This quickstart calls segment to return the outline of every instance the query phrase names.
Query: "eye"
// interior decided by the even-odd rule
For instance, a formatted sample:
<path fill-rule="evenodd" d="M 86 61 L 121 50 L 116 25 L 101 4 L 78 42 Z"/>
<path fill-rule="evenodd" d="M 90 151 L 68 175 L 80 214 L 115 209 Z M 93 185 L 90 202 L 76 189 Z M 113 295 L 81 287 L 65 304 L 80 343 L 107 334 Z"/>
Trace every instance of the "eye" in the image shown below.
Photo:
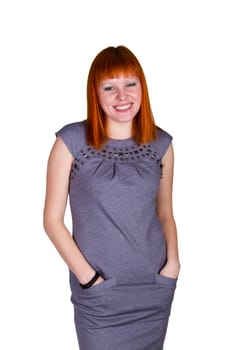
<path fill-rule="evenodd" d="M 129 87 L 133 87 L 137 85 L 137 82 L 135 81 L 131 81 L 133 82 L 130 82 L 125 86 Z"/>
<path fill-rule="evenodd" d="M 113 87 L 111 86 L 104 86 L 103 89 L 105 91 L 112 91 L 113 89 Z"/>

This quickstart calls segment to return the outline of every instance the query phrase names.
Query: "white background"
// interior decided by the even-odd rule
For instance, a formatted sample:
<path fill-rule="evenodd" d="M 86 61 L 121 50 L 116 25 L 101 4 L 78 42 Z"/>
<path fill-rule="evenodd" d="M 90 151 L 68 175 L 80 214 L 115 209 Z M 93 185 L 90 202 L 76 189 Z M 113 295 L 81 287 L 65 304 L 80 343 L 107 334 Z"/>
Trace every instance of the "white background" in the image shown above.
<path fill-rule="evenodd" d="M 78 349 L 74 327 L 67 268 L 43 231 L 42 218 L 47 158 L 54 139 L 54 132 L 67 123 L 86 119 L 86 80 L 90 64 L 97 53 L 107 46 L 123 44 L 134 52 L 143 66 L 147 79 L 155 119 L 158 124 L 173 135 L 176 160 L 174 186 L 174 210 L 178 228 L 182 268 L 171 316 L 164 350 L 233 350 L 232 329 L 232 210 L 232 130 L 230 123 L 233 116 L 232 98 L 233 94 L 233 13 L 230 1 L 201 0 L 153 1 L 119 0 L 114 2 L 102 0 L 68 1 L 61 0 L 19 1 L 4 0 L 0 6 L 0 53 L 1 173 L 1 185 L 0 288 L 0 349 L 48 350 L 55 349 L 73 350 Z M 69 211 L 66 222 L 70 225 Z"/>

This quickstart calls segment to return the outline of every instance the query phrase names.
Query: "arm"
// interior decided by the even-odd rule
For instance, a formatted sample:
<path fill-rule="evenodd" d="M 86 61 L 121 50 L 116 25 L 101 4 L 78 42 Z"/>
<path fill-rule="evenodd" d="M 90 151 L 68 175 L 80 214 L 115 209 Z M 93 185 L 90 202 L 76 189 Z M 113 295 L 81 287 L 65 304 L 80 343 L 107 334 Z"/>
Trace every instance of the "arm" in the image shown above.
<path fill-rule="evenodd" d="M 160 184 L 157 200 L 157 213 L 161 223 L 163 230 L 165 238 L 167 250 L 167 260 L 165 266 L 161 269 L 160 274 L 169 277 L 175 278 L 178 276 L 180 268 L 178 249 L 177 234 L 176 226 L 173 214 L 172 201 L 173 174 L 174 164 L 174 156 L 172 144 L 171 143 L 162 160 L 163 164 L 163 175 Z"/>
<path fill-rule="evenodd" d="M 91 280 L 95 274 L 95 270 L 90 265 L 85 258 L 74 241 L 70 233 L 64 223 L 64 217 L 68 195 L 69 179 L 73 158 L 71 154 L 59 136 L 53 146 L 48 161 L 46 194 L 44 210 L 44 227 L 45 231 L 60 254 L 70 269 L 76 276 L 80 283 L 84 284 Z M 103 279 L 99 277 L 95 284 L 100 283 Z"/>

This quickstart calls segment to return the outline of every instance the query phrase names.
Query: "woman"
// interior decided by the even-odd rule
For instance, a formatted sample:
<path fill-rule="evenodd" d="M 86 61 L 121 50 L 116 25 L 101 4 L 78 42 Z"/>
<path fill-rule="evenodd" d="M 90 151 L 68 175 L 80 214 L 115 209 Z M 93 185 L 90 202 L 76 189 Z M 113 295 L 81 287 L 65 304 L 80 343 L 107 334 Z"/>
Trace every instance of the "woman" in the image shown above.
<path fill-rule="evenodd" d="M 167 132 L 155 126 L 150 104 L 145 77 L 141 66 L 134 54 L 124 46 L 106 48 L 97 55 L 90 68 L 87 85 L 87 120 L 67 125 L 56 133 L 57 137 L 49 157 L 47 175 L 47 187 L 44 214 L 44 227 L 48 235 L 70 269 L 70 281 L 77 334 L 80 350 L 162 350 L 169 316 L 179 270 L 179 263 L 176 228 L 172 208 L 173 157 L 172 138 Z M 70 202 L 73 224 L 72 236 L 64 224 L 64 216 L 68 194 Z"/>

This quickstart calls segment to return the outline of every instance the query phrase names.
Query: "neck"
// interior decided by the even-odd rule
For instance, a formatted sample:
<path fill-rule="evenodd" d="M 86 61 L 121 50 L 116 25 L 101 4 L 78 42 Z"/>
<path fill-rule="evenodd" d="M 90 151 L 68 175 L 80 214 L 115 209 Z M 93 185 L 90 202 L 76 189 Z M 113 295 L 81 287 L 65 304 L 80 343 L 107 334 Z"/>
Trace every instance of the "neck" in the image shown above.
<path fill-rule="evenodd" d="M 126 122 L 114 122 L 112 121 L 107 123 L 107 134 L 109 138 L 116 139 L 126 139 L 132 137 L 132 121 Z"/>

